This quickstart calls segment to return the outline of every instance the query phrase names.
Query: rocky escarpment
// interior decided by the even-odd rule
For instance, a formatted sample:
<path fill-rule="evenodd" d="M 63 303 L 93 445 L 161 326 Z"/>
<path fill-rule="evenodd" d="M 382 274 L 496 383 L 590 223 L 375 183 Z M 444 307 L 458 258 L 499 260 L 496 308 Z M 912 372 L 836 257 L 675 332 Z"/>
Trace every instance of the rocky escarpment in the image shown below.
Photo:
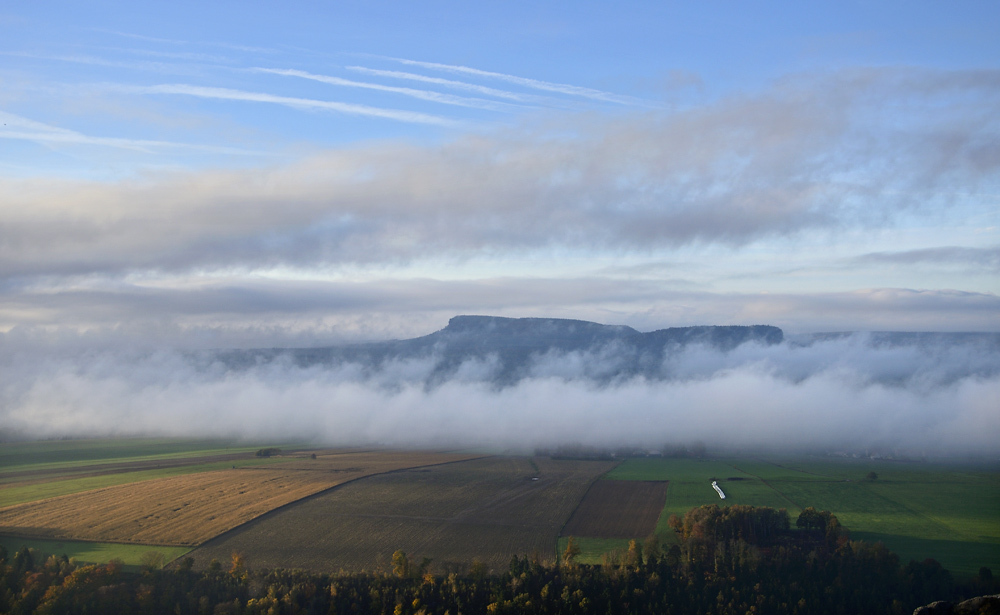
<path fill-rule="evenodd" d="M 1000 615 L 1000 594 L 994 595 L 982 596 L 963 601 L 957 604 L 945 601 L 939 601 L 916 609 L 913 615 Z"/>
<path fill-rule="evenodd" d="M 475 363 L 488 366 L 487 379 L 502 387 L 538 373 L 536 369 L 540 363 L 552 363 L 571 354 L 578 362 L 591 366 L 582 372 L 586 378 L 605 381 L 641 376 L 654 380 L 671 376 L 664 368 L 666 359 L 688 347 L 700 345 L 723 353 L 748 343 L 767 345 L 780 344 L 784 338 L 782 330 L 772 326 L 701 326 L 669 328 L 643 333 L 627 326 L 602 324 L 579 320 L 548 318 L 509 318 L 485 316 L 455 316 L 442 330 L 413 339 L 317 348 L 244 350 L 220 352 L 218 357 L 231 368 L 249 367 L 278 359 L 289 361 L 300 367 L 331 366 L 350 363 L 375 371 L 394 363 L 421 361 L 433 363 L 428 379 L 429 383 L 444 380 L 456 374 L 461 366 Z"/>

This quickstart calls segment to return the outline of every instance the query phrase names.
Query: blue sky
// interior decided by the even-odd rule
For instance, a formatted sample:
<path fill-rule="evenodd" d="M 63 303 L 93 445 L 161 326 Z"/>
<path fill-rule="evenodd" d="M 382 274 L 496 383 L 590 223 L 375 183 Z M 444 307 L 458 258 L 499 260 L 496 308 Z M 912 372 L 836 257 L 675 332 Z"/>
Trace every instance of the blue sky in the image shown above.
<path fill-rule="evenodd" d="M 294 345 L 424 334 L 460 313 L 579 318 L 649 329 L 692 324 L 775 324 L 791 332 L 888 329 L 1000 331 L 1000 39 L 1000 9 L 994 2 L 826 2 L 822 3 L 428 3 L 38 2 L 0 8 L 0 331 L 44 332 L 182 345 Z"/>

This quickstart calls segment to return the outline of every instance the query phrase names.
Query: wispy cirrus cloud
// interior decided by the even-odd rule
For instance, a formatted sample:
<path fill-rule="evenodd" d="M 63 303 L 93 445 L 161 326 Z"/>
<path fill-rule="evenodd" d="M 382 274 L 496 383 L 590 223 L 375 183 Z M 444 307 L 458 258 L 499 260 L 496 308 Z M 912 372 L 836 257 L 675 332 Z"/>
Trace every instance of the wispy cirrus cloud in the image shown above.
<path fill-rule="evenodd" d="M 163 84 L 151 86 L 122 86 L 117 89 L 142 94 L 166 94 L 183 95 L 209 99 L 243 101 L 276 104 L 299 109 L 314 109 L 346 114 L 373 117 L 411 123 L 451 126 L 460 125 L 458 121 L 449 118 L 418 112 L 395 109 L 388 109 L 367 105 L 284 96 L 226 88 L 201 86 L 186 84 Z"/>
<path fill-rule="evenodd" d="M 207 65 L 190 62 L 184 63 L 177 63 L 110 59 L 91 55 L 79 54 L 68 55 L 48 54 L 37 54 L 22 52 L 0 52 L 1 56 L 14 56 L 42 60 L 108 68 L 124 69 L 165 74 L 193 76 L 201 76 L 205 74 Z"/>
<path fill-rule="evenodd" d="M 266 155 L 266 153 L 232 147 L 218 146 L 157 140 L 94 136 L 28 119 L 18 115 L 0 111 L 0 139 L 22 140 L 45 144 L 72 144 L 104 146 L 148 153 L 153 153 L 166 149 L 185 149 L 235 155 Z"/>
<path fill-rule="evenodd" d="M 194 41 L 179 39 L 172 39 L 125 32 L 100 28 L 90 28 L 92 31 L 105 33 L 125 38 L 155 43 L 168 44 L 178 46 L 194 46 L 198 45 L 220 47 L 240 51 L 260 53 L 275 53 L 276 49 L 254 46 L 241 45 L 224 42 L 212 41 Z"/>
<path fill-rule="evenodd" d="M 369 75 L 414 81 L 439 85 L 451 88 L 474 92 L 493 97 L 527 103 L 551 105 L 560 102 L 551 98 L 502 90 L 481 85 L 402 71 L 394 71 L 375 69 L 358 66 L 346 66 L 345 69 Z"/>
<path fill-rule="evenodd" d="M 251 68 L 253 72 L 295 77 L 306 79 L 337 86 L 368 89 L 404 95 L 423 100 L 444 104 L 498 111 L 525 110 L 525 106 L 487 100 L 479 98 L 471 98 L 452 95 L 433 91 L 391 86 L 376 83 L 355 81 L 333 76 L 315 74 L 300 70 L 293 69 Z"/>
<path fill-rule="evenodd" d="M 508 74 L 489 71 L 463 66 L 421 61 L 391 57 L 385 59 L 408 65 L 441 71 L 475 76 L 483 78 L 499 80 L 538 90 L 631 106 L 655 107 L 659 105 L 635 97 L 625 96 L 590 88 L 566 84 L 550 82 Z"/>

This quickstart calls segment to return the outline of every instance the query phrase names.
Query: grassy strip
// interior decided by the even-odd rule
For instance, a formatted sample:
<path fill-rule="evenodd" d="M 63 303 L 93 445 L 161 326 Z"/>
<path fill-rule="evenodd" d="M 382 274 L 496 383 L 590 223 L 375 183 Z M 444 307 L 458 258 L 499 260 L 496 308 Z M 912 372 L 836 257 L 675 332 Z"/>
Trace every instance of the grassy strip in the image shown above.
<path fill-rule="evenodd" d="M 984 565 L 1000 571 L 1000 473 L 993 468 L 931 463 L 907 463 L 869 460 L 800 458 L 699 460 L 695 459 L 639 458 L 629 459 L 610 472 L 605 478 L 624 480 L 670 480 L 667 499 L 656 530 L 666 544 L 670 530 L 666 523 L 672 513 L 681 516 L 691 508 L 706 504 L 767 506 L 787 509 L 793 521 L 802 508 L 809 506 L 832 511 L 857 539 L 880 540 L 899 554 L 903 562 L 933 557 L 959 577 L 973 576 Z M 728 497 L 722 502 L 709 484 L 716 479 Z M 875 481 L 863 480 L 869 470 L 879 474 Z M 734 482 L 727 478 L 743 478 Z"/>
<path fill-rule="evenodd" d="M 150 552 L 158 552 L 163 555 L 163 562 L 167 563 L 188 553 L 191 549 L 187 547 L 179 547 L 148 545 L 139 545 L 75 541 L 62 541 L 4 536 L 0 536 L 0 544 L 11 554 L 25 547 L 36 550 L 43 560 L 51 555 L 73 557 L 78 563 L 95 564 L 102 564 L 114 559 L 120 559 L 127 567 L 138 568 Z"/>
<path fill-rule="evenodd" d="M 166 468 L 116 473 L 103 475 L 36 483 L 27 485 L 0 488 L 0 502 L 7 506 L 118 485 L 162 478 L 220 470 L 286 462 L 291 460 L 279 458 L 254 458 L 250 459 L 208 463 Z"/>
<path fill-rule="evenodd" d="M 166 439 L 129 439 L 125 440 L 97 440 L 13 443 L 0 444 L 0 465 L 6 474 L 63 468 L 68 470 L 79 469 L 97 465 L 171 459 L 180 459 L 256 451 L 261 445 L 243 443 L 236 447 L 234 442 L 220 441 L 201 441 Z"/>
<path fill-rule="evenodd" d="M 576 561 L 585 564 L 601 564 L 603 554 L 618 550 L 623 553 L 628 551 L 629 539 L 581 537 L 574 537 L 574 541 L 580 548 L 581 552 Z M 560 537 L 558 541 L 558 556 L 561 560 L 568 543 L 568 537 Z"/>

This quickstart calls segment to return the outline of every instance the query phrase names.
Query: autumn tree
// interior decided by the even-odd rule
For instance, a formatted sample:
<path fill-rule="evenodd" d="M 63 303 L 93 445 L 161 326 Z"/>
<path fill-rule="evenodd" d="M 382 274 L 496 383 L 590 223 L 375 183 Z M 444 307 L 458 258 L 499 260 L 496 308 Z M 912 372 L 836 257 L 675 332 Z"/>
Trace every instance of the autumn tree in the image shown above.
<path fill-rule="evenodd" d="M 570 536 L 568 539 L 566 548 L 563 553 L 563 561 L 565 565 L 572 566 L 577 558 L 581 553 L 581 549 L 575 541 L 574 537 Z"/>
<path fill-rule="evenodd" d="M 393 574 L 400 578 L 407 578 L 409 575 L 409 562 L 406 553 L 401 550 L 398 550 L 393 553 L 391 561 Z"/>
<path fill-rule="evenodd" d="M 633 538 L 629 543 L 625 558 L 625 564 L 632 568 L 640 568 L 643 564 L 643 557 L 642 546 Z"/>
<path fill-rule="evenodd" d="M 645 540 L 642 547 L 647 560 L 657 560 L 661 555 L 660 540 L 658 534 L 652 533 Z"/>

